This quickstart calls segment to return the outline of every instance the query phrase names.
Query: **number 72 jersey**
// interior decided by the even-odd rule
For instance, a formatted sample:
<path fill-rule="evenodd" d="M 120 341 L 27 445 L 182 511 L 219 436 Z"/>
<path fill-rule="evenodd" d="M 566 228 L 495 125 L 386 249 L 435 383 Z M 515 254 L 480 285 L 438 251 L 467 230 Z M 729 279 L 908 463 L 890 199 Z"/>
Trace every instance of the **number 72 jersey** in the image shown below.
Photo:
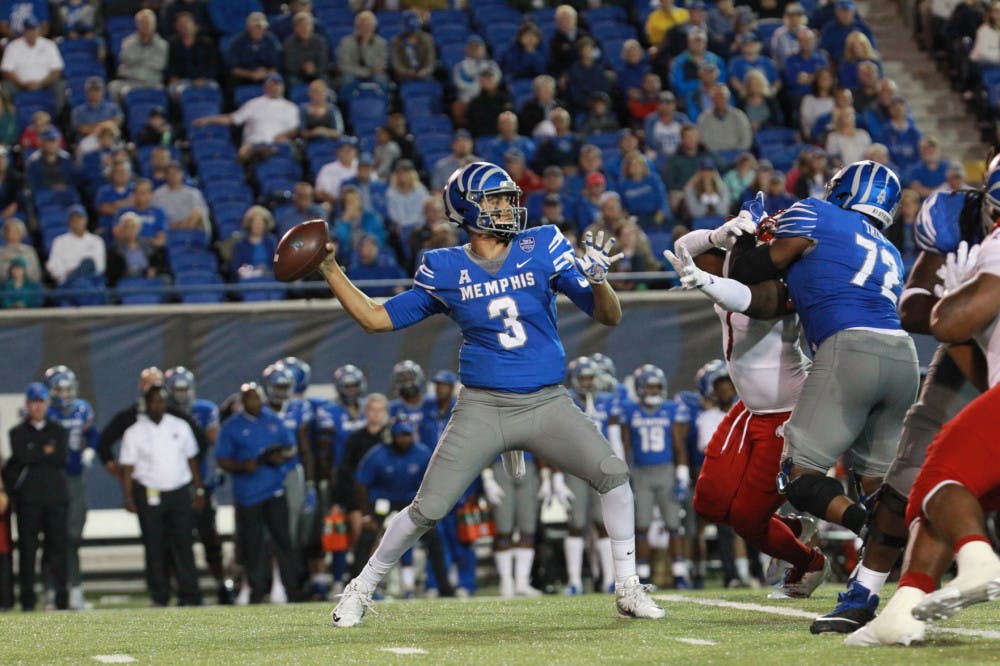
<path fill-rule="evenodd" d="M 775 232 L 775 238 L 802 237 L 812 239 L 814 246 L 794 262 L 787 271 L 786 281 L 809 343 L 816 348 L 827 338 L 840 331 L 852 328 L 900 330 L 897 303 L 902 290 L 901 277 L 903 266 L 899 252 L 863 214 L 840 208 L 825 201 L 810 197 L 794 204 L 779 216 Z"/>
<path fill-rule="evenodd" d="M 436 313 L 446 314 L 460 326 L 464 338 L 460 353 L 460 373 L 463 386 L 526 394 L 562 382 L 565 374 L 565 354 L 557 329 L 556 293 L 564 293 L 585 313 L 592 315 L 594 306 L 593 293 L 588 282 L 577 269 L 571 245 L 555 226 L 548 225 L 523 231 L 511 241 L 510 251 L 496 272 L 489 273 L 465 246 L 434 250 L 425 253 L 415 275 L 413 289 L 386 301 L 385 306 L 395 329 L 404 328 Z"/>

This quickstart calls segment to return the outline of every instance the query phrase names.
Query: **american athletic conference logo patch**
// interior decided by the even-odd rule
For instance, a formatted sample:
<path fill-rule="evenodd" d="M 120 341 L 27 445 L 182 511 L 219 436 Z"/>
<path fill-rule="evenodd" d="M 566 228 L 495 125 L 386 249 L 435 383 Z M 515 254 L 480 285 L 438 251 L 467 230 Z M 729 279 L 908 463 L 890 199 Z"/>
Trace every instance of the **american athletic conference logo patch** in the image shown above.
<path fill-rule="evenodd" d="M 526 253 L 530 253 L 534 250 L 535 246 L 535 237 L 530 236 L 519 239 L 518 245 L 521 250 Z"/>

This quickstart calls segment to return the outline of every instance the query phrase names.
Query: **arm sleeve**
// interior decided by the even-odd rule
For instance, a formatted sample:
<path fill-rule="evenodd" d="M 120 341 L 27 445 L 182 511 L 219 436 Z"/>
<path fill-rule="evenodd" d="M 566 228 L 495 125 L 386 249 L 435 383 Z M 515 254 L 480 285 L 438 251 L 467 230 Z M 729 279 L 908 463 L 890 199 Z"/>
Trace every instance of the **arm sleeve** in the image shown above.
<path fill-rule="evenodd" d="M 698 229 L 687 233 L 676 241 L 674 245 L 676 251 L 681 247 L 685 247 L 692 257 L 696 257 L 715 248 L 710 241 L 710 236 L 711 230 L 707 229 Z"/>
<path fill-rule="evenodd" d="M 444 301 L 436 294 L 438 277 L 435 272 L 443 269 L 434 267 L 430 256 L 425 254 L 415 273 L 413 286 L 410 290 L 397 295 L 385 302 L 385 307 L 395 330 L 411 326 L 434 314 L 447 312 L 448 308 Z"/>
<path fill-rule="evenodd" d="M 675 423 L 690 424 L 691 422 L 691 416 L 689 408 L 684 403 L 679 401 L 677 404 L 677 408 L 674 419 Z"/>
<path fill-rule="evenodd" d="M 977 268 L 979 273 L 985 273 L 1000 277 L 1000 236 L 995 231 L 981 246 L 979 256 L 977 260 Z"/>
<path fill-rule="evenodd" d="M 196 458 L 199 454 L 199 447 L 193 429 L 189 426 L 187 427 L 180 427 L 181 434 L 184 439 L 183 446 L 183 452 L 186 458 Z"/>

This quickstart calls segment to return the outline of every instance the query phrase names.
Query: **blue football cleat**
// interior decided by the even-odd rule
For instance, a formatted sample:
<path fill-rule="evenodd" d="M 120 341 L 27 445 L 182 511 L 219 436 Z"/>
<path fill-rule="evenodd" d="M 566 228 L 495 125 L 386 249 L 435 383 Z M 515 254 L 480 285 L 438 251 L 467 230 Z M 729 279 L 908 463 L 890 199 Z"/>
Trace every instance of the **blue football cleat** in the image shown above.
<path fill-rule="evenodd" d="M 827 614 L 816 619 L 809 628 L 812 634 L 828 633 L 851 633 L 870 622 L 875 616 L 875 612 L 879 604 L 879 596 L 872 593 L 855 579 L 850 579 L 847 591 L 838 594 L 838 603 L 834 610 Z"/>

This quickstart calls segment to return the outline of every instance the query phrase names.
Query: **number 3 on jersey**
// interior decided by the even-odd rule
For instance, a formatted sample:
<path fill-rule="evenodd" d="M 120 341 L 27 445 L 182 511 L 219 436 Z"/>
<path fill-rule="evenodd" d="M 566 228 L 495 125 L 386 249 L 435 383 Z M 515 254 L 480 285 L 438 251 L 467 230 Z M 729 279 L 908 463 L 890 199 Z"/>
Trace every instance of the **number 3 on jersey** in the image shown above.
<path fill-rule="evenodd" d="M 856 243 L 865 250 L 866 256 L 861 268 L 854 276 L 850 283 L 860 287 L 864 285 L 875 269 L 876 258 L 880 256 L 882 264 L 886 267 L 881 287 L 881 293 L 895 305 L 897 301 L 897 297 L 893 290 L 899 283 L 899 267 L 892 253 L 885 248 L 879 248 L 877 241 L 864 237 L 861 233 L 856 233 Z"/>
<path fill-rule="evenodd" d="M 487 308 L 490 319 L 502 317 L 502 322 L 506 330 L 497 334 L 500 344 L 506 349 L 515 349 L 523 346 L 527 340 L 526 331 L 518 318 L 520 314 L 515 300 L 509 296 L 503 296 L 490 301 Z"/>

